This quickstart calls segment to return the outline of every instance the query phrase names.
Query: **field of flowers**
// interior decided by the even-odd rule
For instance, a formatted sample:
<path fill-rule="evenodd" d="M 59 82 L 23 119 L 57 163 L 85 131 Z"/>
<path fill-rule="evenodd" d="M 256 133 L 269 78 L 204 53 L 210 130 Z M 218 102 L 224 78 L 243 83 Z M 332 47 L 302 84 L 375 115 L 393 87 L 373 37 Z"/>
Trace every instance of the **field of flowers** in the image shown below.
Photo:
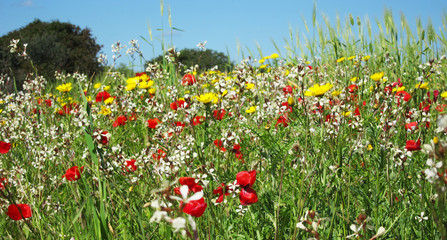
<path fill-rule="evenodd" d="M 445 113 L 447 101 L 447 62 L 442 37 L 425 40 L 423 34 L 410 37 L 404 46 L 392 38 L 395 27 L 385 21 L 384 30 L 369 43 L 360 35 L 361 44 L 355 44 L 356 40 L 332 35 L 331 27 L 320 41 L 320 50 L 313 44 L 308 45 L 310 52 L 319 51 L 321 56 L 307 59 L 292 57 L 282 58 L 278 53 L 244 60 L 230 72 L 222 72 L 217 69 L 188 69 L 186 75 L 180 75 L 176 49 L 166 51 L 166 63 L 149 65 L 145 70 L 131 77 L 111 71 L 103 77 L 89 78 L 81 73 L 69 74 L 57 73 L 58 85 L 49 86 L 44 78 L 30 74 L 23 91 L 0 96 L 0 232 L 4 239 L 170 239 L 174 238 L 211 239 L 446 239 L 447 220 L 446 197 L 447 175 L 447 117 Z M 14 51 L 23 55 L 20 42 L 15 41 Z M 9 76 L 1 75 L 0 82 L 13 81 Z M 344 38 L 347 46 L 340 43 Z"/>

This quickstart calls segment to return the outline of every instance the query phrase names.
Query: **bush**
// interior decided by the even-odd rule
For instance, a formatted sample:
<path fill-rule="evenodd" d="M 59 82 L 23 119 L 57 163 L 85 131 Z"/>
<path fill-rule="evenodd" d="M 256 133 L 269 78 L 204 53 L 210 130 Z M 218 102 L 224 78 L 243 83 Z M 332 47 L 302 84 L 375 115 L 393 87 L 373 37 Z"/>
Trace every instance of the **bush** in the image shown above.
<path fill-rule="evenodd" d="M 100 50 L 101 46 L 97 44 L 95 38 L 92 37 L 90 29 L 86 28 L 82 29 L 78 26 L 68 23 L 56 21 L 48 22 L 43 22 L 39 20 L 35 20 L 23 28 L 15 30 L 0 38 L 0 73 L 11 75 L 15 78 L 18 90 L 20 90 L 27 74 L 38 70 L 37 74 L 46 77 L 50 83 L 54 77 L 55 70 L 68 73 L 81 72 L 90 76 L 100 70 L 99 64 L 96 59 L 97 54 Z M 20 47 L 24 43 L 28 43 L 27 52 L 29 59 L 24 59 L 16 54 L 11 53 L 9 45 L 12 39 L 20 39 Z M 12 90 L 11 83 L 10 86 L 6 86 L 7 89 Z"/>

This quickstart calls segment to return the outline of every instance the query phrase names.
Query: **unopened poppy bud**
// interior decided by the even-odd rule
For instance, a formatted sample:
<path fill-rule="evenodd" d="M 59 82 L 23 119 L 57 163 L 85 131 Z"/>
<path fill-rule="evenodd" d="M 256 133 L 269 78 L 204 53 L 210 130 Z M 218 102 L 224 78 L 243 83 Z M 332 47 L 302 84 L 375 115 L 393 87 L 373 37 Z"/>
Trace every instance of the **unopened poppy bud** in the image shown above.
<path fill-rule="evenodd" d="M 309 211 L 308 215 L 311 219 L 313 222 L 313 218 L 314 219 L 316 214 L 315 211 Z"/>

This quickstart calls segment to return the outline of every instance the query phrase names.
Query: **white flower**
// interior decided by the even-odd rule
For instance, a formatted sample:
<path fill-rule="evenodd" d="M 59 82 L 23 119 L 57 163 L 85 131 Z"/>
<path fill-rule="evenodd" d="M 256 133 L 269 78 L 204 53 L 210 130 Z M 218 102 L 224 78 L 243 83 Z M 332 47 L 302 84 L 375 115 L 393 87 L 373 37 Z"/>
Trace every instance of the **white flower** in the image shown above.
<path fill-rule="evenodd" d="M 177 232 L 185 228 L 186 226 L 186 221 L 185 219 L 181 217 L 178 217 L 172 220 L 172 227 L 174 228 L 174 232 Z"/>
<path fill-rule="evenodd" d="M 424 218 L 425 212 L 421 212 L 421 216 L 417 216 L 414 218 L 420 222 L 422 222 L 424 220 L 428 220 L 428 218 L 426 215 Z"/>
<path fill-rule="evenodd" d="M 198 200 L 202 198 L 203 196 L 203 191 L 198 192 L 194 193 L 191 197 L 188 198 L 189 187 L 187 185 L 183 185 L 180 187 L 180 191 L 182 198 L 175 196 L 170 196 L 171 199 L 175 199 L 176 200 L 181 201 L 185 204 L 191 201 Z"/>

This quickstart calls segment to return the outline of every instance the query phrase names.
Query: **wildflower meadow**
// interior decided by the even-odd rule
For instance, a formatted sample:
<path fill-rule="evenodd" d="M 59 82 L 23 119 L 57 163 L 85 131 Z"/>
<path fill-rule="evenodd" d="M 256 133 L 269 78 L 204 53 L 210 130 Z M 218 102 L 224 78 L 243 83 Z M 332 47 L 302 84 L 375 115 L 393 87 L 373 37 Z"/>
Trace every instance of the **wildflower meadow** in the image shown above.
<path fill-rule="evenodd" d="M 314 29 L 301 35 L 291 30 L 284 49 L 277 46 L 277 53 L 250 52 L 232 70 L 187 68 L 183 74 L 178 50 L 166 47 L 164 62 L 147 65 L 129 75 L 115 71 L 115 58 L 109 62 L 103 54 L 98 59 L 109 70 L 91 77 L 80 73 L 54 73 L 58 83 L 51 84 L 36 71 L 29 74 L 21 91 L 0 94 L 0 232 L 3 239 L 347 239 L 447 239 L 446 189 L 447 185 L 447 59 L 447 15 L 442 16 L 444 24 L 438 30 L 431 25 L 423 26 L 418 19 L 416 33 L 411 30 L 403 14 L 397 24 L 390 11 L 385 10 L 383 19 L 374 22 L 349 16 L 343 21 L 318 23 L 314 18 L 310 23 Z M 135 40 L 127 44 L 112 45 L 116 57 L 127 52 L 140 57 L 139 42 Z M 26 43 L 12 38 L 10 52 L 27 59 Z M 12 75 L 0 74 L 0 84 L 15 80 Z"/>

